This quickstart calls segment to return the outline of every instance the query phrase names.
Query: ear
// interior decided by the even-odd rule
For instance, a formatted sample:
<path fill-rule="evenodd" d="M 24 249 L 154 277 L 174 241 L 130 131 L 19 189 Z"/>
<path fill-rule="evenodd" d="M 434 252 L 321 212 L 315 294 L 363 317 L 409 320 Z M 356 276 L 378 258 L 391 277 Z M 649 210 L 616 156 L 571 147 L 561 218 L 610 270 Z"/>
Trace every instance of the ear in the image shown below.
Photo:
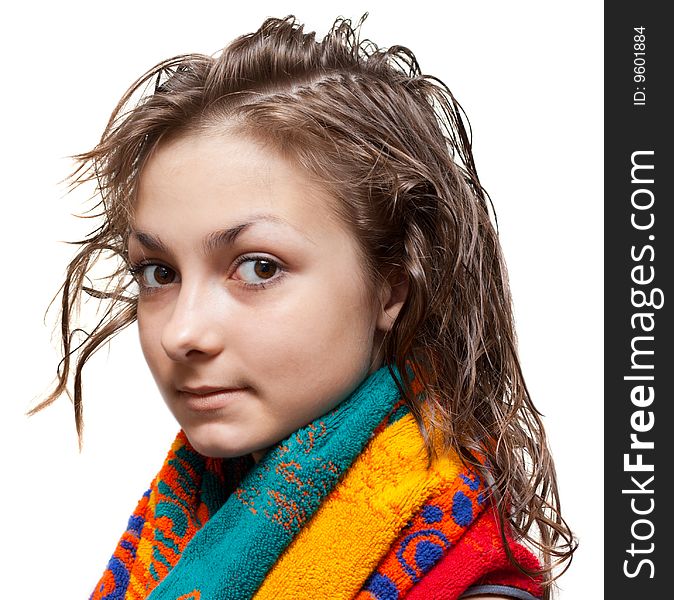
<path fill-rule="evenodd" d="M 408 295 L 409 283 L 407 275 L 399 273 L 397 274 L 392 274 L 382 290 L 380 298 L 380 306 L 377 318 L 377 329 L 384 331 L 389 331 L 392 327 Z"/>

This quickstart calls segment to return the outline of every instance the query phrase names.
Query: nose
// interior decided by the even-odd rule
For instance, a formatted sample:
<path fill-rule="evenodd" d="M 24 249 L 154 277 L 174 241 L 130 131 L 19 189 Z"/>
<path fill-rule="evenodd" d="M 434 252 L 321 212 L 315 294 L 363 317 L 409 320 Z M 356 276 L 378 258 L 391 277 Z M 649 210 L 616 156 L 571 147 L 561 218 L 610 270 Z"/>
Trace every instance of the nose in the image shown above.
<path fill-rule="evenodd" d="M 219 325 L 220 318 L 217 308 L 217 302 L 210 298 L 207 290 L 204 285 L 196 283 L 187 287 L 183 281 L 174 304 L 171 314 L 162 331 L 161 342 L 166 354 L 175 361 L 182 361 L 191 360 L 198 357 L 208 357 L 218 355 L 223 348 L 223 342 Z"/>

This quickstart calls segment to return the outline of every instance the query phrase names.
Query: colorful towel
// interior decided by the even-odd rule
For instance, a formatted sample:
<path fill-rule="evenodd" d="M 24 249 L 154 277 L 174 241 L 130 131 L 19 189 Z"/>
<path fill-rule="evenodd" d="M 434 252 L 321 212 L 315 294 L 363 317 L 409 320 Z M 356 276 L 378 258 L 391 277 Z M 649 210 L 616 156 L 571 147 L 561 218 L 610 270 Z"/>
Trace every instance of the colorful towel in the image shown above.
<path fill-rule="evenodd" d="M 444 558 L 484 509 L 483 482 L 452 456 L 443 457 L 427 470 L 427 456 L 417 424 L 401 397 L 386 365 L 368 377 L 337 407 L 280 442 L 255 465 L 251 455 L 230 459 L 203 458 L 190 445 L 183 432 L 179 433 L 157 477 L 139 502 L 101 580 L 90 599 L 188 600 L 337 598 L 398 599 L 411 590 Z M 413 394 L 422 393 L 413 379 Z M 408 364 L 408 373 L 414 378 L 414 369 Z"/>
<path fill-rule="evenodd" d="M 469 588 L 474 592 L 497 594 L 501 593 L 508 597 L 513 595 L 513 589 L 521 591 L 514 597 L 521 598 L 541 598 L 543 590 L 541 577 L 531 577 L 518 570 L 510 561 L 503 546 L 497 514 L 493 507 L 489 506 L 475 520 L 468 530 L 431 570 L 411 588 L 410 592 L 405 595 L 406 600 L 427 600 L 431 598 L 442 598 L 442 600 L 456 600 Z M 506 532 L 510 549 L 520 564 L 530 570 L 540 569 L 540 565 L 536 557 L 522 545 L 518 543 Z"/>

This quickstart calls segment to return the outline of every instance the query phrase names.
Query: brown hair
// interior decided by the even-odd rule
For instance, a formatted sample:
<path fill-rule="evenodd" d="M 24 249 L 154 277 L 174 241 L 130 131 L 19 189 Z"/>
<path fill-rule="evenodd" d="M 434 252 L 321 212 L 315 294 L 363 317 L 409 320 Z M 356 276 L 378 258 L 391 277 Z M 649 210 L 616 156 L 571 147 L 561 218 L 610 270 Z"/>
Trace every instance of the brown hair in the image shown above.
<path fill-rule="evenodd" d="M 266 19 L 258 31 L 237 38 L 218 55 L 183 54 L 157 64 L 132 84 L 115 109 L 96 148 L 73 157 L 80 164 L 69 177 L 72 187 L 95 180 L 103 224 L 78 243 L 82 247 L 70 264 L 62 287 L 61 328 L 63 354 L 54 391 L 31 411 L 33 415 L 67 391 L 72 355 L 76 353 L 73 400 L 78 438 L 82 441 L 82 368 L 93 352 L 136 318 L 137 295 L 129 292 L 127 243 L 129 223 L 140 172 L 150 153 L 168 136 L 214 131 L 226 125 L 268 143 L 315 175 L 338 200 L 340 216 L 358 238 L 372 282 L 381 282 L 393 271 L 401 272 L 409 283 L 408 297 L 392 329 L 382 338 L 383 361 L 396 364 L 403 377 L 401 388 L 421 429 L 431 459 L 452 449 L 491 482 L 490 493 L 503 523 L 508 522 L 517 538 L 526 540 L 542 550 L 544 579 L 551 584 L 555 567 L 571 559 L 576 543 L 561 514 L 555 471 L 541 421 L 525 384 L 518 359 L 509 288 L 490 199 L 479 181 L 473 160 L 467 117 L 447 86 L 435 77 L 422 74 L 413 53 L 402 45 L 383 49 L 358 36 L 365 14 L 354 29 L 348 19 L 338 18 L 320 43 L 292 17 Z M 109 302 L 105 315 L 79 346 L 74 348 L 72 322 L 83 293 Z M 103 290 L 85 284 L 86 275 L 101 257 L 122 258 Z M 409 358 L 421 367 L 426 400 L 414 402 L 404 362 Z"/>

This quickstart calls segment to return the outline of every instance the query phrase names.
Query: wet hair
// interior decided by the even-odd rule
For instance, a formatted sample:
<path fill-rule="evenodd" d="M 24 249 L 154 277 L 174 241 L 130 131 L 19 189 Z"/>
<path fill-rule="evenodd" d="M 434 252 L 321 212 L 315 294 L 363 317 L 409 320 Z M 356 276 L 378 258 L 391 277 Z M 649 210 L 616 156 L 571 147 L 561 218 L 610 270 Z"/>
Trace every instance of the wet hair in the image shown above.
<path fill-rule="evenodd" d="M 61 288 L 61 333 L 63 354 L 53 392 L 30 412 L 34 414 L 68 391 L 74 361 L 74 409 L 78 439 L 82 439 L 82 370 L 90 355 L 136 319 L 137 297 L 128 274 L 128 236 L 141 169 L 160 142 L 184 135 L 216 134 L 224 129 L 259 141 L 306 169 L 338 201 L 334 209 L 358 242 L 372 287 L 388 281 L 392 273 L 408 281 L 408 296 L 392 328 L 380 339 L 385 364 L 396 364 L 403 378 L 399 385 L 420 428 L 430 459 L 454 450 L 490 482 L 489 494 L 499 514 L 503 539 L 505 522 L 516 537 L 540 549 L 547 598 L 561 565 L 568 565 L 577 544 L 561 513 L 555 470 L 541 420 L 527 389 L 518 357 L 510 291 L 490 198 L 479 182 L 472 154 L 469 120 L 444 82 L 422 72 L 412 51 L 400 45 L 384 49 L 359 36 L 366 13 L 354 28 L 350 20 L 339 17 L 321 42 L 291 15 L 283 19 L 267 18 L 256 32 L 239 37 L 215 55 L 183 54 L 157 64 L 132 84 L 114 110 L 99 143 L 92 150 L 73 157 L 78 165 L 69 177 L 72 189 L 87 181 L 95 182 L 101 225 L 82 240 Z M 74 340 L 83 331 L 72 326 L 84 293 L 108 304 L 102 318 L 77 346 Z M 87 283 L 94 264 L 112 256 L 118 266 L 99 288 Z M 414 397 L 405 364 L 408 359 L 420 367 L 419 378 L 425 394 Z"/>

